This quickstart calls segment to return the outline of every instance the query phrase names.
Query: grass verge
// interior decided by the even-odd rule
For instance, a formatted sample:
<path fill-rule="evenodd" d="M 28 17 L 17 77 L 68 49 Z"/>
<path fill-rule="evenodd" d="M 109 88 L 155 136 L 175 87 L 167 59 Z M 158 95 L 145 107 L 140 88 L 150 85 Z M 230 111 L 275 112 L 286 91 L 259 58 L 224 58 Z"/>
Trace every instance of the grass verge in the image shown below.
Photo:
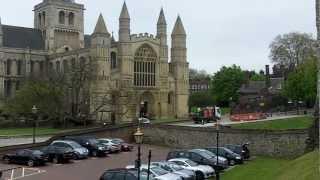
<path fill-rule="evenodd" d="M 285 119 L 274 120 L 257 122 L 244 123 L 240 124 L 231 125 L 232 128 L 237 129 L 257 129 L 274 130 L 278 130 L 297 129 L 306 129 L 312 126 L 313 122 L 314 119 L 310 116 L 305 116 L 303 117 L 297 117 Z"/>

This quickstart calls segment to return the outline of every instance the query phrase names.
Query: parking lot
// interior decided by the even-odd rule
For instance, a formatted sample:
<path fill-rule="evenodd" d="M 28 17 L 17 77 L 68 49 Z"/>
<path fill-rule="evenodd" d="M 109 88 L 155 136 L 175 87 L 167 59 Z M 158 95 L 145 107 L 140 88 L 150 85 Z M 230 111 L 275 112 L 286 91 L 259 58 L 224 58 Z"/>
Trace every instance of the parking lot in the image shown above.
<path fill-rule="evenodd" d="M 114 168 L 119 168 L 124 167 L 128 165 L 133 165 L 137 157 L 137 150 L 136 146 L 132 152 L 123 152 L 116 154 L 109 154 L 108 157 L 94 158 L 96 157 L 90 157 L 84 160 L 75 160 L 67 164 L 53 164 L 49 163 L 45 166 L 35 168 L 33 173 L 29 173 L 32 175 L 22 178 L 18 178 L 24 180 L 64 180 L 62 179 L 71 180 L 92 180 L 99 179 L 104 170 Z M 142 151 L 142 157 L 143 163 L 147 163 L 148 150 L 152 150 L 152 161 L 166 160 L 167 153 L 171 150 L 168 148 L 158 146 L 146 145 L 142 145 L 141 149 Z M 1 162 L 0 167 L 1 170 L 6 169 L 17 167 L 22 167 L 17 165 L 8 165 Z M 5 175 L 4 180 L 7 180 L 10 176 L 10 172 L 3 174 Z M 17 171 L 16 173 L 22 173 Z M 17 175 L 14 176 L 17 177 Z"/>

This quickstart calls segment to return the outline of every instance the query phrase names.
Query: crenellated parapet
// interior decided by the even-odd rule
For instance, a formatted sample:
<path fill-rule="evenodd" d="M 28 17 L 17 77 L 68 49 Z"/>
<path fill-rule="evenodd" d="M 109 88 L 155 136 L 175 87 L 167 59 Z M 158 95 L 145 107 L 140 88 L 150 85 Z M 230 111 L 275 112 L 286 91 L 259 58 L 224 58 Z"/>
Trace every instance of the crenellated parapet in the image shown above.
<path fill-rule="evenodd" d="M 130 37 L 130 38 L 132 42 L 145 41 L 150 41 L 156 43 L 160 43 L 160 39 L 153 35 L 154 34 L 145 33 L 141 33 L 139 34 L 132 34 Z"/>

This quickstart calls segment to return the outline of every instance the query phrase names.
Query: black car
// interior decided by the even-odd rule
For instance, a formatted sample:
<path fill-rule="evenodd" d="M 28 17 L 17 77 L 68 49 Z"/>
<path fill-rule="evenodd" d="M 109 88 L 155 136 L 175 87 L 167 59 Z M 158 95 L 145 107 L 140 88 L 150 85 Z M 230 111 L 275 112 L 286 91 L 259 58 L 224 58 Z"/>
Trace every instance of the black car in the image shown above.
<path fill-rule="evenodd" d="M 228 144 L 223 147 L 225 147 L 229 149 L 235 153 L 236 153 L 242 156 L 242 158 L 246 160 L 249 159 L 250 159 L 250 150 L 248 149 L 249 143 L 246 143 L 242 145 L 236 145 Z"/>
<path fill-rule="evenodd" d="M 3 160 L 4 162 L 9 164 L 12 163 L 18 164 L 27 165 L 30 167 L 41 165 L 45 165 L 45 164 L 48 159 L 48 157 L 42 152 L 38 150 L 33 150 L 26 149 L 22 150 L 19 150 L 12 154 L 7 154 L 3 156 Z"/>
<path fill-rule="evenodd" d="M 173 159 L 176 158 L 186 158 L 191 160 L 199 164 L 204 165 L 208 165 L 215 169 L 216 170 L 222 170 L 228 168 L 228 163 L 226 162 L 219 161 L 218 166 L 214 157 L 200 150 L 194 149 L 196 150 L 178 150 L 169 152 L 167 156 L 167 160 Z"/>
<path fill-rule="evenodd" d="M 88 149 L 90 155 L 96 157 L 101 156 L 105 156 L 109 153 L 108 150 L 107 146 L 106 146 L 99 142 L 96 138 L 88 136 L 70 136 L 63 139 L 67 140 L 71 140 L 76 142 L 82 146 Z"/>
<path fill-rule="evenodd" d="M 118 168 L 120 169 L 113 169 L 105 171 L 102 176 L 101 176 L 99 180 L 138 180 L 138 178 L 137 169 L 124 169 Z M 142 172 L 141 172 L 140 176 L 140 180 L 147 180 L 147 174 Z"/>
<path fill-rule="evenodd" d="M 227 159 L 228 160 L 228 164 L 230 165 L 241 164 L 243 163 L 243 158 L 238 154 L 237 154 L 230 150 L 224 147 L 219 147 L 218 150 L 218 154 L 217 152 L 217 148 L 215 147 L 211 147 L 207 148 L 204 148 L 211 152 L 215 154 L 216 155 L 221 156 Z"/>
<path fill-rule="evenodd" d="M 60 163 L 69 162 L 69 160 L 73 159 L 74 155 L 74 151 L 70 148 L 59 147 L 52 145 L 48 145 L 50 146 L 44 147 L 41 151 L 48 157 L 48 161 L 55 163 Z"/>

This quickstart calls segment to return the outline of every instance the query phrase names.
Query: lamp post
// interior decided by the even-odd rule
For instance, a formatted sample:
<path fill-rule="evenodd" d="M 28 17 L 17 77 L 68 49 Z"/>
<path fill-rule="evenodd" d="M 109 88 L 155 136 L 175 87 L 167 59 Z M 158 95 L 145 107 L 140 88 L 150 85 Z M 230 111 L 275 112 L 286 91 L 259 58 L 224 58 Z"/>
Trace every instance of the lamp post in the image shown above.
<path fill-rule="evenodd" d="M 219 157 L 219 122 L 218 124 L 219 120 L 217 118 L 216 125 L 216 153 L 217 151 L 216 156 L 216 165 L 217 167 L 215 171 L 216 173 L 216 180 L 220 180 L 220 176 L 218 167 L 219 165 L 219 160 L 218 155 Z"/>
<path fill-rule="evenodd" d="M 36 122 L 38 109 L 35 105 L 32 107 L 32 113 L 34 117 L 33 118 L 33 144 L 37 143 L 36 142 L 35 135 L 36 137 Z"/>
<path fill-rule="evenodd" d="M 138 171 L 138 180 L 140 180 L 140 175 L 141 159 L 141 144 L 143 140 L 143 135 L 144 135 L 141 131 L 140 127 L 138 127 L 136 132 L 134 133 L 134 137 L 136 142 L 138 145 L 138 150 L 137 159 L 135 165 Z"/>

